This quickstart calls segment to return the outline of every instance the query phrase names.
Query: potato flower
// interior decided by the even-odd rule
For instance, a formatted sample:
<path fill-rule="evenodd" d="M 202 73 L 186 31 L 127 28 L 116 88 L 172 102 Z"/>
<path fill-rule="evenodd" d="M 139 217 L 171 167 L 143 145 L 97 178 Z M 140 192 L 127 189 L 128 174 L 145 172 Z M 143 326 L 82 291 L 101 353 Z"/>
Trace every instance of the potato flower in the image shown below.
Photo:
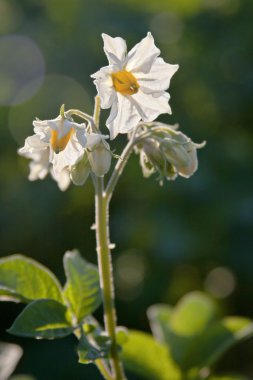
<path fill-rule="evenodd" d="M 171 114 L 171 109 L 168 103 L 170 96 L 166 91 L 169 87 L 171 78 L 178 69 L 178 65 L 167 64 L 160 56 L 160 50 L 155 46 L 153 36 L 149 32 L 147 36 L 131 49 L 127 55 L 126 41 L 119 37 L 113 38 L 106 34 L 101 34 L 104 41 L 104 50 L 109 62 L 108 66 L 102 68 L 92 76 L 101 100 L 101 108 L 105 109 L 112 108 L 106 124 L 110 131 L 111 140 L 113 139 L 120 133 L 127 133 L 137 126 L 139 120 L 148 121 L 154 121 L 160 114 L 167 113 Z"/>
<path fill-rule="evenodd" d="M 50 120 L 46 120 L 42 121 L 37 119 L 33 122 L 35 134 L 26 138 L 24 147 L 18 149 L 19 154 L 31 160 L 30 165 L 30 172 L 28 178 L 32 181 L 39 179 L 44 179 L 49 172 L 62 191 L 66 190 L 72 180 L 71 169 L 74 168 L 76 177 L 81 185 L 87 177 L 86 173 L 90 169 L 84 170 L 83 165 L 77 165 L 87 153 L 87 149 L 91 150 L 102 142 L 105 136 L 95 133 L 88 133 L 85 124 L 79 124 L 74 122 L 71 118 L 67 118 L 60 114 L 57 118 Z M 80 166 L 80 170 L 76 170 Z"/>

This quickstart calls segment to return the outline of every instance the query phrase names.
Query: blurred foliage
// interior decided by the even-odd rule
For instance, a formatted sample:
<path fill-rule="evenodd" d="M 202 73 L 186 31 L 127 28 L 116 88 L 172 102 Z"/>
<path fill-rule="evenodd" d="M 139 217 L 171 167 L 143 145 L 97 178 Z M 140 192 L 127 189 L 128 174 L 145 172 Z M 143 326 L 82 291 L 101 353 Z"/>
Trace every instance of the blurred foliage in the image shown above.
<path fill-rule="evenodd" d="M 27 162 L 16 155 L 17 148 L 22 145 L 26 136 L 32 133 L 32 121 L 34 117 L 45 118 L 55 117 L 61 104 L 65 102 L 66 108 L 75 107 L 91 112 L 95 89 L 89 75 L 107 63 L 102 48 L 101 32 L 126 38 L 129 48 L 145 36 L 148 29 L 152 32 L 165 60 L 171 63 L 180 63 L 180 69 L 173 79 L 170 88 L 173 115 L 159 119 L 172 124 L 179 121 L 181 129 L 195 141 L 207 140 L 207 146 L 199 152 L 199 171 L 189 180 L 180 179 L 160 187 L 154 180 L 142 178 L 137 156 L 132 158 L 116 190 L 111 207 L 111 227 L 112 241 L 116 243 L 114 259 L 118 316 L 119 324 L 148 331 L 145 309 L 152 304 L 159 302 L 172 304 L 190 290 L 203 289 L 222 300 L 221 305 L 230 314 L 253 316 L 252 248 L 253 244 L 253 165 L 252 104 L 253 100 L 252 29 L 253 2 L 234 0 L 136 0 L 93 0 L 92 4 L 86 0 L 0 0 L 0 74 L 1 212 L 1 256 L 20 252 L 33 257 L 50 268 L 63 280 L 62 255 L 68 249 L 78 248 L 87 260 L 96 262 L 94 233 L 89 230 L 94 221 L 93 193 L 91 182 L 83 188 L 72 187 L 65 193 L 61 193 L 50 179 L 42 182 L 27 183 Z M 79 366 L 72 351 L 73 341 L 68 337 L 64 346 L 61 342 L 33 342 L 18 339 L 25 352 L 17 371 L 30 374 L 39 380 L 82 379 L 84 371 L 88 379 L 100 378 L 95 368 Z M 253 378 L 253 343 L 248 342 L 233 350 L 219 363 L 223 372 L 237 370 Z M 18 342 L 4 332 L 20 310 L 19 305 L 5 304 L 1 306 L 1 334 L 3 340 Z M 112 146 L 118 155 L 125 142 L 125 136 L 121 136 Z M 96 315 L 102 321 L 101 309 Z"/>
<path fill-rule="evenodd" d="M 253 332 L 253 324 L 251 320 L 245 318 L 235 317 L 228 317 L 220 319 L 217 312 L 217 307 L 213 301 L 202 292 L 190 292 L 181 299 L 174 308 L 166 304 L 153 305 L 148 310 L 148 315 L 153 335 L 139 332 L 133 330 L 129 332 L 128 339 L 124 345 L 122 355 L 124 363 L 129 370 L 141 375 L 146 379 L 167 380 L 191 380 L 212 379 L 214 365 L 224 353 L 234 345 L 246 338 L 251 337 Z M 232 380 L 237 377 L 228 375 L 226 378 Z"/>

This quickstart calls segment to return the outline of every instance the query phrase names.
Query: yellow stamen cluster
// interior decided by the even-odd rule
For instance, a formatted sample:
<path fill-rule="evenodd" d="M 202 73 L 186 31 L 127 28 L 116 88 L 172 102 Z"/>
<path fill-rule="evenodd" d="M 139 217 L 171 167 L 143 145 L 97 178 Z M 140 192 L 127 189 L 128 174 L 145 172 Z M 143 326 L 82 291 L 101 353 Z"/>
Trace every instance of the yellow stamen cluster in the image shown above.
<path fill-rule="evenodd" d="M 55 153 L 58 153 L 65 149 L 66 146 L 70 139 L 72 134 L 73 134 L 74 130 L 72 127 L 69 132 L 67 134 L 60 138 L 58 136 L 58 131 L 54 130 L 51 130 L 51 137 L 50 142 L 53 149 Z"/>
<path fill-rule="evenodd" d="M 119 71 L 111 74 L 113 85 L 116 91 L 121 93 L 123 95 L 132 95 L 138 92 L 139 87 L 140 87 L 136 79 L 133 74 L 125 70 L 121 71 Z"/>

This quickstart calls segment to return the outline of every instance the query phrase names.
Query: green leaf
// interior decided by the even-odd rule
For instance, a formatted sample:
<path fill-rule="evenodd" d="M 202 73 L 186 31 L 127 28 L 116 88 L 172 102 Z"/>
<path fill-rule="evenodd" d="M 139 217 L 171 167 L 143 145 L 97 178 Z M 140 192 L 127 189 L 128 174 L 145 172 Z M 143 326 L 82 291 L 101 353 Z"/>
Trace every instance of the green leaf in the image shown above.
<path fill-rule="evenodd" d="M 208 297 L 201 293 L 197 292 L 192 292 L 181 299 L 174 309 L 165 305 L 156 305 L 151 307 L 148 311 L 148 315 L 154 336 L 161 342 L 167 344 L 173 358 L 180 367 L 182 371 L 186 373 L 193 369 L 200 369 L 211 365 L 217 361 L 221 356 L 225 352 L 233 345 L 245 338 L 250 337 L 253 333 L 253 325 L 251 321 L 245 318 L 230 317 L 219 320 L 215 305 Z"/>
<path fill-rule="evenodd" d="M 26 307 L 14 322 L 8 332 L 15 335 L 26 337 L 51 339 L 64 337 L 72 333 L 73 329 L 69 321 L 67 312 L 67 308 L 63 305 L 53 300 L 37 300 L 39 301 L 34 301 L 28 305 Z"/>
<path fill-rule="evenodd" d="M 46 267 L 31 259 L 17 254 L 0 259 L 0 300 L 5 300 L 28 303 L 31 301 L 44 298 L 45 299 L 51 299 L 62 302 L 61 289 L 59 282 L 52 272 L 49 271 Z"/>
<path fill-rule="evenodd" d="M 74 250 L 66 252 L 64 259 L 64 266 L 67 279 L 67 282 L 64 289 L 64 296 L 69 304 L 71 310 L 77 319 L 78 323 L 82 321 L 87 316 L 95 311 L 101 302 L 101 296 L 99 282 L 99 276 L 97 268 L 93 265 L 85 261 L 80 255 L 78 251 Z"/>
<path fill-rule="evenodd" d="M 181 380 L 181 375 L 179 369 L 170 356 L 168 349 L 163 345 L 154 340 L 154 339 L 151 335 L 137 331 L 131 330 L 128 335 L 128 340 L 123 344 L 121 356 L 127 369 L 147 379 L 154 380 Z"/>
<path fill-rule="evenodd" d="M 7 380 L 11 374 L 12 374 L 15 369 L 17 364 L 21 357 L 23 352 L 20 346 L 13 344 L 5 343 L 1 342 L 0 345 L 0 379 L 3 380 Z"/>
<path fill-rule="evenodd" d="M 99 350 L 90 344 L 86 337 L 83 334 L 79 342 L 77 350 L 78 351 L 79 363 L 83 364 L 87 364 L 92 362 L 100 358 L 101 358 L 101 354 Z"/>

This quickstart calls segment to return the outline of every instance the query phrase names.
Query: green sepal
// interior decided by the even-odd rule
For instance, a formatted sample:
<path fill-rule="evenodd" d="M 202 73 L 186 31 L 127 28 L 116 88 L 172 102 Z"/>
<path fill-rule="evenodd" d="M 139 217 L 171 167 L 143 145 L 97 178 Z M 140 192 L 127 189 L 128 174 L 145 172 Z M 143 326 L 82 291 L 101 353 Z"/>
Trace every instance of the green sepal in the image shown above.
<path fill-rule="evenodd" d="M 8 332 L 14 335 L 39 339 L 50 339 L 61 338 L 70 335 L 73 331 L 68 313 L 67 307 L 53 300 L 44 299 L 42 300 L 38 300 L 28 304 L 14 322 Z"/>
<path fill-rule="evenodd" d="M 101 358 L 101 354 L 99 350 L 100 349 L 98 349 L 89 343 L 89 342 L 85 335 L 82 335 L 79 341 L 79 343 L 77 349 L 79 359 L 78 362 L 82 364 L 88 364 L 100 358 Z"/>
<path fill-rule="evenodd" d="M 50 271 L 44 266 L 34 260 L 19 254 L 17 254 L 0 259 L 0 300 L 29 303 L 31 301 L 41 299 L 52 299 L 59 302 L 63 302 L 61 294 L 61 287 L 57 279 L 51 271 Z"/>
<path fill-rule="evenodd" d="M 93 313 L 97 309 L 101 302 L 101 295 L 99 283 L 99 276 L 97 268 L 83 259 L 77 250 L 65 252 L 64 259 L 64 267 L 67 279 L 67 282 L 64 288 L 63 295 L 69 305 L 71 311 L 75 316 L 79 324 L 86 316 L 87 316 Z"/>
<path fill-rule="evenodd" d="M 65 116 L 65 104 L 62 104 L 60 108 L 60 115 L 64 120 Z"/>

